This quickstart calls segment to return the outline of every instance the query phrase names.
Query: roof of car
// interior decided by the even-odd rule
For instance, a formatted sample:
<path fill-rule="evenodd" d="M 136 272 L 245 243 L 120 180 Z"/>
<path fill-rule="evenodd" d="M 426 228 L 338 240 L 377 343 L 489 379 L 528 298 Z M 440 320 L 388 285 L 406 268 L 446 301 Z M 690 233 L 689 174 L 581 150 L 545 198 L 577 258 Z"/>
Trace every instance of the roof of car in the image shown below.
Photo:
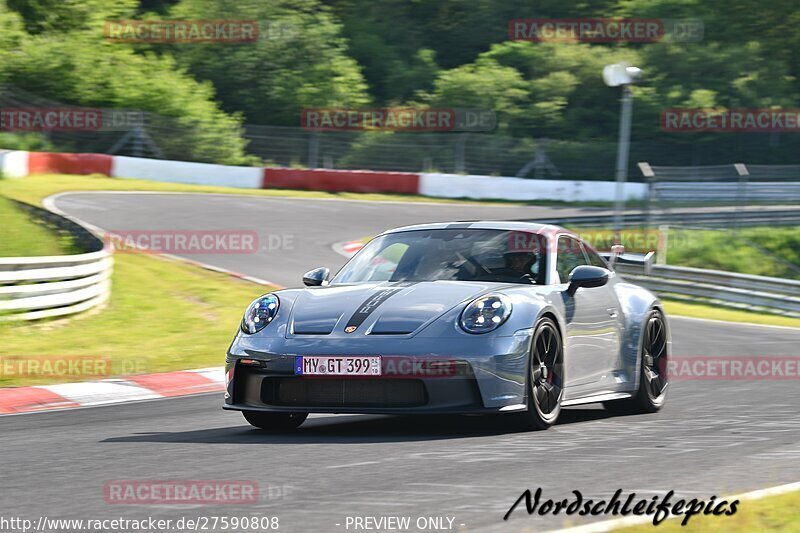
<path fill-rule="evenodd" d="M 408 231 L 444 229 L 491 229 L 511 231 L 521 231 L 539 233 L 563 232 L 568 233 L 572 233 L 559 226 L 522 221 L 513 221 L 491 220 L 489 221 L 460 221 L 431 223 L 405 226 L 392 229 L 384 232 L 384 234 Z"/>

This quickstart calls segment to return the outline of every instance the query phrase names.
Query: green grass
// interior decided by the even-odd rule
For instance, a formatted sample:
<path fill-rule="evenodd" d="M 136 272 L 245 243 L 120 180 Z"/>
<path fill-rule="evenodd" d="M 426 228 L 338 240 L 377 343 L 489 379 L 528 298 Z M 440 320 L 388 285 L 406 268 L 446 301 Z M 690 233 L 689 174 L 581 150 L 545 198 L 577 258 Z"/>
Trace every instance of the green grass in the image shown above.
<path fill-rule="evenodd" d="M 667 263 L 692 267 L 723 270 L 741 273 L 795 279 L 800 279 L 800 227 L 756 227 L 744 229 L 737 232 L 723 231 L 671 230 L 670 245 L 668 249 Z"/>
<path fill-rule="evenodd" d="M 112 375 L 148 373 L 223 365 L 226 350 L 240 322 L 243 312 L 248 302 L 271 289 L 176 261 L 143 254 L 116 254 L 111 297 L 105 308 L 66 320 L 53 320 L 34 323 L 0 323 L 0 360 L 11 359 L 28 360 L 45 356 L 53 360 L 69 359 L 76 356 L 111 359 Z M 81 376 L 42 380 L 38 377 L 4 377 L 0 376 L 0 386 L 14 386 L 63 381 L 82 381 Z"/>
<path fill-rule="evenodd" d="M 793 492 L 783 495 L 775 496 L 757 500 L 742 500 L 737 507 L 737 512 L 731 516 L 693 516 L 686 526 L 681 526 L 681 517 L 662 522 L 655 528 L 650 524 L 615 530 L 626 533 L 642 533 L 656 531 L 660 533 L 697 532 L 706 532 L 747 533 L 759 531 L 800 531 L 800 492 Z"/>
<path fill-rule="evenodd" d="M 668 233 L 667 264 L 671 265 L 720 270 L 748 274 L 796 279 L 800 279 L 800 226 L 770 227 L 761 226 L 732 231 L 669 228 Z M 621 236 L 627 252 L 644 253 L 656 250 L 659 236 L 657 229 L 624 229 Z M 608 249 L 608 244 L 613 241 L 613 230 L 607 229 L 572 228 L 583 238 L 600 249 Z"/>
<path fill-rule="evenodd" d="M 57 255 L 77 252 L 72 240 L 68 234 L 57 233 L 26 213 L 6 198 L 0 196 L 0 257 L 38 256 Z"/>
<path fill-rule="evenodd" d="M 46 196 L 60 192 L 75 191 L 136 191 L 217 193 L 272 197 L 313 198 L 320 199 L 346 199 L 372 201 L 395 201 L 431 203 L 522 205 L 540 205 L 590 207 L 611 207 L 613 202 L 582 202 L 570 203 L 557 201 L 541 200 L 526 202 L 516 202 L 501 200 L 478 200 L 435 198 L 402 194 L 356 193 L 343 192 L 339 193 L 330 192 L 278 189 L 246 189 L 230 187 L 165 183 L 144 180 L 111 178 L 100 175 L 80 176 L 56 174 L 30 176 L 22 179 L 0 179 L 0 194 L 31 203 L 37 203 Z"/>

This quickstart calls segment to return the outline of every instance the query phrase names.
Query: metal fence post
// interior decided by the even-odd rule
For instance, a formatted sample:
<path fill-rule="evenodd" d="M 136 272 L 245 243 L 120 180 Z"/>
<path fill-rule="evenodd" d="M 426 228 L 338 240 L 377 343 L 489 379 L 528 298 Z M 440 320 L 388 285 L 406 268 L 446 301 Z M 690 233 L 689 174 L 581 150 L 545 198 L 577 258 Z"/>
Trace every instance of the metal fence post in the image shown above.
<path fill-rule="evenodd" d="M 308 168 L 314 168 L 318 167 L 319 143 L 319 134 L 316 132 L 312 132 L 309 138 L 308 155 Z"/>
<path fill-rule="evenodd" d="M 144 144 L 143 133 L 141 127 L 137 125 L 134 129 L 133 141 L 132 146 L 132 153 L 134 157 L 142 157 Z"/>
<path fill-rule="evenodd" d="M 623 85 L 622 90 L 622 95 L 618 149 L 616 168 L 616 183 L 614 217 L 614 231 L 618 238 L 623 221 L 624 216 L 623 212 L 625 208 L 625 186 L 627 179 L 628 163 L 633 95 L 628 85 Z"/>
<path fill-rule="evenodd" d="M 749 171 L 744 163 L 736 163 L 734 167 L 738 175 L 738 179 L 736 203 L 737 207 L 737 214 L 735 222 L 735 226 L 738 228 L 744 215 L 744 210 L 747 200 L 746 193 Z"/>
<path fill-rule="evenodd" d="M 468 133 L 463 133 L 458 136 L 456 142 L 455 148 L 454 169 L 454 173 L 459 174 L 465 173 L 465 152 L 467 137 Z"/>
<path fill-rule="evenodd" d="M 537 139 L 536 146 L 536 151 L 534 161 L 534 179 L 540 180 L 545 178 L 546 160 L 546 155 L 544 147 L 545 141 Z"/>
<path fill-rule="evenodd" d="M 639 162 L 637 165 L 643 176 L 647 185 L 647 190 L 645 200 L 645 223 L 644 225 L 646 229 L 650 227 L 651 223 L 651 213 L 654 194 L 654 173 L 648 162 Z"/>
<path fill-rule="evenodd" d="M 659 225 L 659 235 L 657 243 L 656 258 L 656 264 L 661 265 L 666 265 L 667 262 L 669 231 L 669 225 Z"/>

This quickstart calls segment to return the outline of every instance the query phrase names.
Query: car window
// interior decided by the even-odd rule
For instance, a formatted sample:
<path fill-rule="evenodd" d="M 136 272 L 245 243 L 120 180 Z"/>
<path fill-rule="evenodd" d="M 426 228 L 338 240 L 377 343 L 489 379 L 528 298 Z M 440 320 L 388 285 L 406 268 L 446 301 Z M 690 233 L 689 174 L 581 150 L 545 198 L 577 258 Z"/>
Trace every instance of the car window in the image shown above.
<path fill-rule="evenodd" d="M 365 246 L 335 277 L 331 284 L 391 281 L 434 281 L 438 280 L 483 281 L 528 284 L 544 284 L 546 246 L 543 237 L 535 232 L 464 228 L 443 228 L 428 230 L 415 230 L 391 233 L 377 237 Z"/>
<path fill-rule="evenodd" d="M 367 276 L 368 281 L 387 281 L 391 279 L 400 261 L 405 253 L 408 249 L 408 245 L 401 243 L 394 243 L 385 248 L 378 254 L 373 257 L 369 263 L 369 273 Z"/>
<path fill-rule="evenodd" d="M 583 249 L 586 256 L 590 265 L 604 268 L 609 269 L 608 265 L 597 252 L 584 243 L 583 244 Z"/>
<path fill-rule="evenodd" d="M 581 243 L 577 239 L 566 236 L 560 236 L 558 240 L 556 264 L 556 270 L 561 283 L 565 283 L 568 281 L 570 272 L 577 266 L 589 264 L 583 252 Z"/>

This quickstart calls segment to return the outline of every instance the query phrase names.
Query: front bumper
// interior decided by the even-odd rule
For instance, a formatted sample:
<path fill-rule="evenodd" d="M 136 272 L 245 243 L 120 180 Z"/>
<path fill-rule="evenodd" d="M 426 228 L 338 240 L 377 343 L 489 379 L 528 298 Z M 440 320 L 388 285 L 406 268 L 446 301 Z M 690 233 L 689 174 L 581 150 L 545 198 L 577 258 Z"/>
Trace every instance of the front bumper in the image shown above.
<path fill-rule="evenodd" d="M 305 341 L 301 351 L 292 346 L 281 346 L 283 353 L 272 353 L 254 349 L 246 336 L 240 336 L 233 344 L 226 360 L 227 383 L 224 408 L 234 410 L 289 412 L 403 414 L 414 413 L 490 413 L 525 410 L 525 383 L 530 346 L 531 330 L 520 330 L 513 335 L 504 337 L 474 336 L 455 342 L 448 341 L 447 352 L 432 353 L 413 350 L 420 347 L 420 339 L 409 339 L 391 345 L 384 339 L 366 344 L 353 342 L 343 345 L 335 342 Z M 295 357 L 299 355 L 382 355 L 382 377 L 298 376 L 294 373 Z"/>

